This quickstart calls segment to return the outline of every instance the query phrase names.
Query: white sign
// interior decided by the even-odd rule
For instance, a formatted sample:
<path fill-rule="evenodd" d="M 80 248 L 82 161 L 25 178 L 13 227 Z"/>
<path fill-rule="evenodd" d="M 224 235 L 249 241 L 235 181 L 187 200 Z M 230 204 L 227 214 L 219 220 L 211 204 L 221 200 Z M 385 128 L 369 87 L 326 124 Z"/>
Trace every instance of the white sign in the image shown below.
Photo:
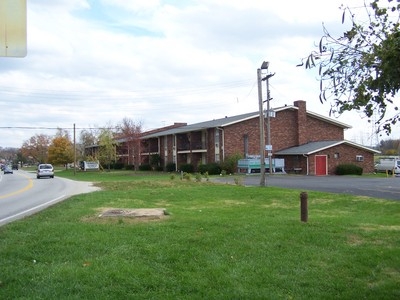
<path fill-rule="evenodd" d="M 99 170 L 99 162 L 93 161 L 81 161 L 80 164 L 81 168 L 83 171 L 90 170 Z"/>
<path fill-rule="evenodd" d="M 265 150 L 268 151 L 272 151 L 272 145 L 265 145 Z"/>

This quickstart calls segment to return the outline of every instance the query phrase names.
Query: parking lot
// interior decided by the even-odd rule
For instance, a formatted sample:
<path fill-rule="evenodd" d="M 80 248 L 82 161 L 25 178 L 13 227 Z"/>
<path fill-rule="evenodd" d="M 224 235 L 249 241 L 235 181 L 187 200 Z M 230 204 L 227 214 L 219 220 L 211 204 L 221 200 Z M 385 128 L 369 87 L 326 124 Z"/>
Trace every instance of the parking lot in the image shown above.
<path fill-rule="evenodd" d="M 304 191 L 319 191 L 344 194 L 348 194 L 393 200 L 400 200 L 400 177 L 383 177 L 343 176 L 313 176 L 291 175 L 266 175 L 266 185 L 287 188 L 298 189 Z M 249 186 L 260 186 L 260 175 L 239 175 L 244 185 Z M 216 180 L 214 181 L 231 183 L 235 183 L 235 179 L 234 176 L 225 176 L 214 179 Z"/>

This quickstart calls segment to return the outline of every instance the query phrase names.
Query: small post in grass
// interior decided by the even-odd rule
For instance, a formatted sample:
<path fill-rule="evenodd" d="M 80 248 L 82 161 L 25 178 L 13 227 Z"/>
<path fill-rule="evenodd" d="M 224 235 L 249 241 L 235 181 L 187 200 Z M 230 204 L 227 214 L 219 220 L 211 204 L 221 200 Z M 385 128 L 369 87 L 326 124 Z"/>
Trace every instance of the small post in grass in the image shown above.
<path fill-rule="evenodd" d="M 303 222 L 307 222 L 308 220 L 308 193 L 306 192 L 301 192 L 300 195 L 300 207 L 301 221 Z"/>

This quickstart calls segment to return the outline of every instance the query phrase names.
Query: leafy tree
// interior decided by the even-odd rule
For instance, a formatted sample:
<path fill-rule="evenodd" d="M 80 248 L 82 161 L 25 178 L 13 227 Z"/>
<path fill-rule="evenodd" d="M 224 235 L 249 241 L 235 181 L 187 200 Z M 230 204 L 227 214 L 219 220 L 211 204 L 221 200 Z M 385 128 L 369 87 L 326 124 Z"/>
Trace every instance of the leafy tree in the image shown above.
<path fill-rule="evenodd" d="M 22 155 L 39 163 L 44 163 L 48 161 L 48 152 L 49 146 L 51 142 L 51 137 L 47 135 L 43 134 L 35 134 L 37 135 L 33 136 L 28 140 L 24 141 L 22 145 L 21 150 Z"/>
<path fill-rule="evenodd" d="M 28 160 L 23 154 L 21 151 L 22 150 L 19 150 L 16 155 L 16 158 L 15 163 L 20 163 L 21 165 L 20 164 L 21 168 L 23 164 L 27 162 L 28 162 Z"/>
<path fill-rule="evenodd" d="M 113 131 L 109 128 L 104 128 L 100 130 L 99 141 L 99 148 L 98 153 L 99 159 L 101 163 L 102 164 L 107 166 L 107 167 L 109 171 L 111 167 L 111 163 L 112 163 L 116 161 L 116 149 L 117 143 L 115 142 L 114 135 Z"/>
<path fill-rule="evenodd" d="M 128 118 L 124 118 L 121 123 L 117 127 L 117 133 L 120 138 L 124 140 L 126 146 L 126 150 L 128 159 L 127 161 L 128 165 L 134 164 L 136 171 L 139 164 L 139 159 L 138 161 L 140 148 L 139 142 L 140 144 L 140 136 L 142 132 L 142 123 L 140 122 L 135 123 L 134 121 Z"/>
<path fill-rule="evenodd" d="M 59 129 L 56 135 L 53 139 L 49 148 L 49 162 L 58 165 L 66 165 L 69 163 L 74 161 L 74 152 L 73 145 L 70 139 L 68 132 Z"/>
<path fill-rule="evenodd" d="M 330 101 L 332 114 L 340 114 L 345 111 L 356 110 L 362 111 L 368 118 L 371 123 L 372 116 L 376 116 L 376 122 L 379 127 L 378 131 L 384 131 L 389 135 L 393 125 L 400 121 L 397 104 L 400 85 L 400 34 L 399 30 L 400 0 L 387 0 L 387 6 L 381 6 L 379 0 L 375 0 L 369 4 L 364 3 L 363 11 L 368 19 L 356 14 L 348 7 L 341 7 L 343 11 L 342 23 L 349 19 L 352 25 L 350 30 L 346 31 L 338 38 L 333 37 L 323 25 L 323 35 L 319 43 L 317 51 L 313 51 L 307 58 L 303 59 L 301 66 L 305 59 L 305 68 L 310 69 L 318 66 L 320 79 L 320 102 Z"/>

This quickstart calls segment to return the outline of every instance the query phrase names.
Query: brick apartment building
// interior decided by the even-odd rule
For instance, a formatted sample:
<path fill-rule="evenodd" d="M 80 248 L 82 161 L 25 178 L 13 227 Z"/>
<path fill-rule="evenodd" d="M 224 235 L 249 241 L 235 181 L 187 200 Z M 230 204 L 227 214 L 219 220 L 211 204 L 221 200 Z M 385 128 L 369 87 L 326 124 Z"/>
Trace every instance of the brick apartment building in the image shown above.
<path fill-rule="evenodd" d="M 348 141 L 344 140 L 344 130 L 352 127 L 335 120 L 307 110 L 305 101 L 299 100 L 293 104 L 274 109 L 275 115 L 270 121 L 272 157 L 284 159 L 286 171 L 296 170 L 303 174 L 314 175 L 323 175 L 334 174 L 337 165 L 346 163 L 355 164 L 363 168 L 364 173 L 370 173 L 374 171 L 374 154 L 380 152 L 373 149 Z M 254 112 L 235 116 L 188 125 L 184 123 L 177 123 L 167 128 L 161 128 L 155 131 L 144 133 L 141 138 L 140 149 L 140 160 L 142 164 L 149 163 L 151 155 L 159 154 L 163 167 L 170 163 L 175 163 L 178 170 L 180 165 L 189 163 L 196 167 L 200 164 L 204 164 L 223 161 L 227 157 L 238 153 L 245 157 L 260 155 L 260 133 L 259 112 Z M 264 133 L 268 132 L 266 127 Z"/>

